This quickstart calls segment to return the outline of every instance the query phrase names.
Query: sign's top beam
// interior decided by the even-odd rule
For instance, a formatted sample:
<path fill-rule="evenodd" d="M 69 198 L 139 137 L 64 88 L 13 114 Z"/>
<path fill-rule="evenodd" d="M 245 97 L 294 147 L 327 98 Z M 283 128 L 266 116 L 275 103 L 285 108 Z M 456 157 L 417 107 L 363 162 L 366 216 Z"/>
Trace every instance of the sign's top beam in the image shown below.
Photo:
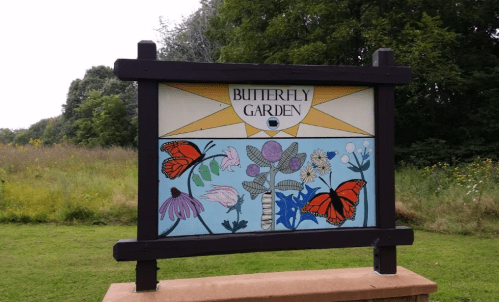
<path fill-rule="evenodd" d="M 387 66 L 374 67 L 370 66 L 339 66 L 256 64 L 201 63 L 136 59 L 119 59 L 115 61 L 114 70 L 115 75 L 120 79 L 137 81 L 144 80 L 152 80 L 170 82 L 189 82 L 218 83 L 287 84 L 341 85 L 401 85 L 408 84 L 412 78 L 411 67 Z"/>

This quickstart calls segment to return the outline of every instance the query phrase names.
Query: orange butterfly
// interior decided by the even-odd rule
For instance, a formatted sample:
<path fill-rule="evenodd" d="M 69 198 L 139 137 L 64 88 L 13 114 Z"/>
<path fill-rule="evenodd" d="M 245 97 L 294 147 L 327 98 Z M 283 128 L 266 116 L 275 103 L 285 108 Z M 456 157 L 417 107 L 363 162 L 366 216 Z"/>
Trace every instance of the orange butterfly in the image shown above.
<path fill-rule="evenodd" d="M 342 182 L 335 191 L 328 185 L 330 192 L 318 193 L 308 202 L 304 205 L 301 211 L 303 213 L 310 213 L 316 216 L 327 218 L 327 222 L 336 226 L 341 226 L 347 219 L 354 220 L 356 208 L 359 202 L 358 196 L 360 191 L 366 183 L 365 181 L 359 179 Z M 319 177 L 323 182 L 327 184 L 321 177 Z"/>
<path fill-rule="evenodd" d="M 174 179 L 180 176 L 189 168 L 197 163 L 201 162 L 205 156 L 205 152 L 215 146 L 214 144 L 208 148 L 212 141 L 209 142 L 202 153 L 198 147 L 193 143 L 186 141 L 173 141 L 161 145 L 160 150 L 168 153 L 171 157 L 164 160 L 161 167 L 161 171 L 166 177 L 170 179 Z"/>

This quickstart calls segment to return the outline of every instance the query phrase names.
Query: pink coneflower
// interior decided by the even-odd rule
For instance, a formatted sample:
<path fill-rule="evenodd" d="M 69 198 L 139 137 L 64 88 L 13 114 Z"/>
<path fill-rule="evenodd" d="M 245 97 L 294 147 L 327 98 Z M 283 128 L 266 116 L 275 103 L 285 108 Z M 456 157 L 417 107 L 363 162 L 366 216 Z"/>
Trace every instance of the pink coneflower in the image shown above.
<path fill-rule="evenodd" d="M 161 219 L 162 221 L 168 209 L 169 219 L 174 221 L 176 216 L 177 218 L 185 220 L 185 219 L 190 217 L 190 210 L 192 210 L 194 219 L 196 218 L 198 213 L 203 212 L 204 208 L 200 202 L 196 199 L 191 197 L 186 193 L 181 192 L 176 188 L 172 186 L 171 191 L 172 197 L 168 198 L 162 205 L 159 210 L 161 214 Z"/>

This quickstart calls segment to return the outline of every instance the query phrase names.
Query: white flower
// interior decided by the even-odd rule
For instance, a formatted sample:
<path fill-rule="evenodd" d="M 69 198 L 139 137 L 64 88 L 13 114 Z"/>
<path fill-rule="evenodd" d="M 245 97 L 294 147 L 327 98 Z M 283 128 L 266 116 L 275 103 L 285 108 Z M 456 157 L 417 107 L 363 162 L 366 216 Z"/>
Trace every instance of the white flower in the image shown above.
<path fill-rule="evenodd" d="M 371 148 L 368 150 L 369 154 L 373 154 L 373 149 Z"/>
<path fill-rule="evenodd" d="M 345 154 L 346 155 L 343 155 L 340 159 L 341 162 L 345 164 L 349 162 L 350 160 L 349 156 Z"/>
<path fill-rule="evenodd" d="M 323 175 L 327 173 L 331 170 L 331 166 L 329 162 L 325 161 L 327 162 L 321 163 L 322 164 L 318 165 L 317 170 L 319 173 L 319 174 Z"/>
<path fill-rule="evenodd" d="M 312 162 L 317 166 L 320 166 L 327 162 L 327 157 L 326 153 L 319 149 L 317 149 L 312 153 L 311 158 Z"/>
<path fill-rule="evenodd" d="M 306 167 L 303 168 L 300 173 L 301 180 L 304 182 L 313 182 L 316 176 L 316 172 L 315 170 L 309 162 Z"/>
<path fill-rule="evenodd" d="M 357 151 L 360 153 L 362 153 L 362 148 L 359 148 Z"/>
<path fill-rule="evenodd" d="M 349 142 L 348 144 L 347 142 L 345 149 L 347 153 L 351 153 L 355 151 L 355 144 L 351 142 Z"/>
<path fill-rule="evenodd" d="M 367 148 L 367 147 L 371 146 L 370 145 L 369 141 L 365 140 L 363 143 L 363 146 Z"/>

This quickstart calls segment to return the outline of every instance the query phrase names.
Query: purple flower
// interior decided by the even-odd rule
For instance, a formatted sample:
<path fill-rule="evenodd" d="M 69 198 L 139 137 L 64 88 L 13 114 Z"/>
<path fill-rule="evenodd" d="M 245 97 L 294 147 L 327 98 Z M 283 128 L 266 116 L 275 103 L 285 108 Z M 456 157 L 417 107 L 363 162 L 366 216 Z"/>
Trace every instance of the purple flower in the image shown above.
<path fill-rule="evenodd" d="M 221 165 L 222 170 L 226 169 L 231 172 L 235 172 L 231 169 L 231 166 L 236 166 L 240 167 L 240 163 L 238 155 L 236 149 L 232 147 L 227 147 L 230 149 L 226 150 L 222 150 L 226 153 L 226 158 L 225 156 L 222 160 Z"/>
<path fill-rule="evenodd" d="M 282 156 L 283 151 L 282 150 L 282 146 L 278 143 L 274 141 L 267 141 L 262 147 L 262 156 L 266 159 L 271 162 L 276 162 L 280 160 Z"/>
<path fill-rule="evenodd" d="M 295 157 L 291 159 L 289 163 L 289 166 L 292 171 L 297 171 L 301 166 L 302 165 L 300 159 L 296 157 Z"/>
<path fill-rule="evenodd" d="M 212 185 L 213 189 L 212 189 L 205 194 L 201 196 L 201 197 L 210 201 L 219 202 L 222 206 L 226 207 L 230 207 L 236 204 L 238 200 L 238 193 L 236 189 L 230 186 L 222 186 Z"/>
<path fill-rule="evenodd" d="M 161 214 L 161 219 L 162 221 L 168 209 L 169 219 L 174 221 L 176 215 L 177 218 L 185 220 L 185 219 L 190 217 L 190 210 L 192 210 L 194 219 L 197 215 L 197 214 L 204 211 L 204 208 L 200 202 L 195 198 L 191 198 L 188 194 L 181 192 L 176 188 L 172 187 L 171 191 L 172 197 L 168 198 L 162 205 L 159 210 Z"/>
<path fill-rule="evenodd" d="M 255 164 L 251 164 L 247 167 L 246 172 L 246 173 L 248 176 L 255 177 L 260 173 L 260 168 Z"/>

